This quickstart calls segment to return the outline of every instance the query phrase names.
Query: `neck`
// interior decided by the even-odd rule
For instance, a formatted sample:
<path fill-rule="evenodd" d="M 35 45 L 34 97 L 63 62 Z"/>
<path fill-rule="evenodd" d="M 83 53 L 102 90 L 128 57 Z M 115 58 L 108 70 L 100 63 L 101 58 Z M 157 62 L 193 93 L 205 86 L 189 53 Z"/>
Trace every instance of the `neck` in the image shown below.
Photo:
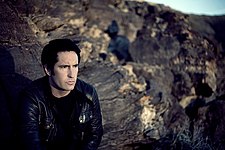
<path fill-rule="evenodd" d="M 71 91 L 65 91 L 54 88 L 56 87 L 51 86 L 51 89 L 52 95 L 58 98 L 64 97 L 68 95 L 70 92 Z"/>
<path fill-rule="evenodd" d="M 69 91 L 68 91 L 61 89 L 58 87 L 57 86 L 51 79 L 52 78 L 49 78 L 49 82 L 51 90 L 52 95 L 58 98 L 60 98 L 66 96 L 71 92 Z"/>

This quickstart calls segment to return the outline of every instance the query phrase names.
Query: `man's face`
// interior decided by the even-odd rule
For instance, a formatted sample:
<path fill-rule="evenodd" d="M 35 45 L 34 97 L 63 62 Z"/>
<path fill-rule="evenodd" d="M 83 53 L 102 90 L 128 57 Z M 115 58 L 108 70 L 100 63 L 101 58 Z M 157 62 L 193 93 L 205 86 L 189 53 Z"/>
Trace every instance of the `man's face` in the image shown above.
<path fill-rule="evenodd" d="M 50 72 L 49 75 L 49 81 L 52 88 L 53 96 L 54 94 L 54 92 L 65 94 L 69 93 L 70 91 L 74 89 L 77 78 L 78 72 L 78 57 L 76 53 L 72 51 L 67 51 L 69 52 L 59 52 L 58 55 L 58 62 L 55 64 L 53 69 L 54 73 Z"/>

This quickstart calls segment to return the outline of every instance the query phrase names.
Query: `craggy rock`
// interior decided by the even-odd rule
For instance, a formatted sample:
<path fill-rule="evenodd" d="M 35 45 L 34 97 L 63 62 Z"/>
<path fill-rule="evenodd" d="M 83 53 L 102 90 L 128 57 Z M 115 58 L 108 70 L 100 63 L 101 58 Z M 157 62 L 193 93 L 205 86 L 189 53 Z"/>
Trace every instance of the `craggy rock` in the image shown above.
<path fill-rule="evenodd" d="M 1 102 L 0 111 L 0 137 L 1 145 L 12 147 L 17 145 L 10 143 L 15 142 L 15 117 L 19 91 L 31 81 L 44 75 L 40 61 L 40 56 L 42 48 L 49 40 L 57 38 L 71 38 L 82 50 L 82 56 L 79 77 L 93 84 L 98 91 L 103 115 L 104 135 L 99 149 L 106 150 L 157 149 L 163 148 L 178 149 L 190 149 L 194 147 L 201 149 L 209 149 L 213 147 L 224 148 L 224 131 L 223 106 L 225 81 L 224 72 L 224 28 L 225 16 L 212 17 L 183 14 L 162 5 L 155 5 L 141 1 L 87 0 L 43 1 L 39 0 L 33 1 L 15 0 L 3 1 L 0 4 L 0 90 L 0 98 Z M 110 37 L 104 32 L 113 20 L 117 21 L 120 28 L 120 35 L 126 36 L 130 42 L 129 52 L 132 56 L 132 61 L 121 64 L 114 55 L 107 52 Z M 203 83 L 209 86 L 212 91 L 211 95 L 202 93 L 204 104 L 197 107 L 190 107 L 199 96 L 196 92 L 197 83 Z M 193 108 L 194 116 L 187 114 L 187 108 Z"/>

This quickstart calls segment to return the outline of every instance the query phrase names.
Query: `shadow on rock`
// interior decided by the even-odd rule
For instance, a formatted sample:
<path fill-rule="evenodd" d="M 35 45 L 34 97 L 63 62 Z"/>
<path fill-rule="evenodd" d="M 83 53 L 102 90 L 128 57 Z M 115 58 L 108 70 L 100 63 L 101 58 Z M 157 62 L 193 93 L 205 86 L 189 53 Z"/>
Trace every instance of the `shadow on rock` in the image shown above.
<path fill-rule="evenodd" d="M 15 133 L 15 120 L 16 108 L 18 103 L 18 99 L 17 98 L 20 91 L 24 86 L 30 82 L 31 81 L 27 78 L 15 72 L 15 66 L 13 57 L 7 49 L 7 48 L 0 46 L 0 105 L 0 128 L 0 145 L 4 147 L 7 147 L 7 149 L 11 149 L 16 148 L 14 139 Z"/>

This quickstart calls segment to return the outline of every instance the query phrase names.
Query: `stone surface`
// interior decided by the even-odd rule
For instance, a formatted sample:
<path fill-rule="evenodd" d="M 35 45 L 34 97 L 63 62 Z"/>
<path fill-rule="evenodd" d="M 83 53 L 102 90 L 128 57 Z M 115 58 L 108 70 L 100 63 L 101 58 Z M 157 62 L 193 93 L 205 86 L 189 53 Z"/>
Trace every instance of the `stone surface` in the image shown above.
<path fill-rule="evenodd" d="M 154 5 L 141 1 L 86 0 L 46 1 L 37 0 L 27 1 L 17 0 L 19 1 L 8 0 L 10 1 L 0 1 L 0 77 L 0 95 L 1 105 L 0 115 L 1 119 L 0 124 L 0 141 L 7 146 L 12 146 L 11 142 L 14 135 L 14 115 L 16 108 L 18 93 L 26 84 L 44 75 L 40 61 L 40 56 L 42 48 L 49 40 L 57 38 L 70 38 L 77 42 L 82 51 L 79 77 L 93 84 L 97 89 L 102 107 L 104 131 L 103 139 L 99 149 L 104 150 L 122 150 L 160 148 L 166 147 L 175 148 L 184 147 L 189 149 L 197 145 L 201 148 L 209 149 L 211 145 L 217 148 L 223 148 L 223 139 L 224 132 L 223 127 L 224 121 L 223 117 L 224 105 L 223 101 L 225 92 L 224 64 L 225 34 L 223 29 L 225 20 L 225 16 L 218 16 L 212 17 L 183 14 L 162 5 Z M 126 36 L 131 42 L 129 51 L 133 60 L 132 62 L 121 63 L 111 54 L 106 51 L 110 40 L 105 31 L 112 20 L 116 20 L 120 28 L 120 35 Z M 198 108 L 193 125 L 184 111 L 197 97 L 195 90 L 196 84 L 201 82 L 207 83 L 211 88 L 213 92 L 212 96 L 204 97 L 205 105 Z M 190 125 L 194 126 L 192 139 L 189 133 Z M 108 54 L 105 60 L 100 57 L 102 53 Z M 210 140 L 207 146 L 205 140 L 208 136 Z M 221 145 L 217 146 L 219 141 Z"/>

